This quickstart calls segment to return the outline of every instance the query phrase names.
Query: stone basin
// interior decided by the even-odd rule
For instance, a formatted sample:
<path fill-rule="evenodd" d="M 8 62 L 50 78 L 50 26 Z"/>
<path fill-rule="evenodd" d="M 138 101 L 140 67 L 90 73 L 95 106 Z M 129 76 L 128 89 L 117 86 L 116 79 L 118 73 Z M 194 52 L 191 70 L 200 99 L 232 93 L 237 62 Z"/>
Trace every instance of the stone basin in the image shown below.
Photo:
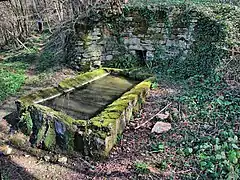
<path fill-rule="evenodd" d="M 104 68 L 81 74 L 75 77 L 63 80 L 58 86 L 44 89 L 20 98 L 16 102 L 19 120 L 17 124 L 21 131 L 30 136 L 30 141 L 33 146 L 53 151 L 61 150 L 68 151 L 77 151 L 89 156 L 100 157 L 106 157 L 114 145 L 117 141 L 117 137 L 122 133 L 125 127 L 132 117 L 133 113 L 139 110 L 149 89 L 154 78 L 147 74 L 138 73 L 134 71 L 106 68 Z"/>
<path fill-rule="evenodd" d="M 126 77 L 110 75 L 107 75 L 84 86 L 76 89 L 73 91 L 60 96 L 50 100 L 45 101 L 41 104 L 51 108 L 55 110 L 63 112 L 75 119 L 88 120 L 96 115 L 104 109 L 108 105 L 115 100 L 121 96 L 122 94 L 130 89 L 139 82 L 134 80 L 128 79 Z"/>

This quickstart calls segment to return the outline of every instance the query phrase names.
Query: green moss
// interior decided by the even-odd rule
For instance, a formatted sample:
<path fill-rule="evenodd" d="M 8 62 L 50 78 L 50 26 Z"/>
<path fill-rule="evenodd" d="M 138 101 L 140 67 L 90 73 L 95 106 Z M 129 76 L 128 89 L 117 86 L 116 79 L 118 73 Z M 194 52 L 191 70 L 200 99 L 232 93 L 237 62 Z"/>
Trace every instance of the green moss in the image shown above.
<path fill-rule="evenodd" d="M 96 131 L 95 134 L 95 136 L 101 138 L 101 139 L 105 139 L 108 135 L 106 132 L 102 131 Z"/>
<path fill-rule="evenodd" d="M 87 121 L 85 120 L 75 120 L 73 123 L 73 124 L 79 126 L 77 127 L 81 126 L 79 127 L 85 127 L 87 125 Z"/>
<path fill-rule="evenodd" d="M 38 146 L 39 145 L 40 145 L 44 137 L 46 131 L 46 127 L 45 126 L 41 126 L 39 130 L 38 128 L 38 131 L 36 135 L 36 141 L 31 143 L 35 143 L 33 144 Z"/>
<path fill-rule="evenodd" d="M 92 119 L 91 118 L 90 127 L 89 125 L 90 129 L 94 130 L 98 130 L 94 132 L 96 132 L 100 133 L 98 131 L 106 132 L 110 132 L 113 127 L 114 127 L 114 122 L 115 124 L 116 119 L 105 119 L 103 120 L 101 116 L 97 116 L 99 117 L 96 117 Z"/>
<path fill-rule="evenodd" d="M 36 135 L 36 142 L 33 143 L 37 145 L 38 145 L 42 144 L 45 149 L 51 150 L 55 148 L 56 144 L 57 144 L 62 148 L 70 151 L 74 149 L 74 137 L 77 130 L 77 127 L 75 126 L 76 120 L 65 114 L 61 112 L 54 111 L 53 109 L 37 104 L 30 106 L 30 109 L 33 109 L 32 114 L 33 117 L 37 117 L 33 120 L 36 126 L 33 128 L 37 129 L 37 130 L 34 135 L 35 137 Z M 61 134 L 56 134 L 56 130 L 55 123 L 56 121 L 63 125 L 63 129 L 67 129 L 66 130 L 63 135 Z M 38 123 L 40 120 L 38 116 L 41 114 L 42 118 L 42 123 Z"/>
<path fill-rule="evenodd" d="M 110 68 L 104 67 L 103 69 L 105 70 L 109 73 L 114 74 L 114 73 L 118 75 L 120 75 L 120 73 L 122 73 L 126 71 L 127 70 L 115 68 Z"/>
<path fill-rule="evenodd" d="M 94 145 L 100 143 L 96 141 L 96 138 L 100 138 L 105 144 L 95 146 L 98 148 L 93 150 L 95 153 L 101 156 L 107 156 L 112 147 L 116 143 L 117 135 L 123 131 L 125 125 L 130 119 L 134 110 L 140 107 L 139 103 L 142 103 L 138 100 L 145 97 L 146 92 L 150 89 L 152 81 L 155 79 L 153 78 L 149 78 L 142 82 L 137 85 L 129 91 L 124 94 L 118 99 L 111 104 L 102 112 L 97 116 L 91 119 L 89 124 L 87 128 L 92 130 L 92 133 L 90 135 L 92 140 L 91 140 Z"/>
<path fill-rule="evenodd" d="M 59 83 L 59 87 L 65 90 L 73 88 L 79 87 L 88 82 L 92 80 L 92 79 L 103 75 L 108 73 L 103 69 L 99 69 L 97 70 L 96 70 L 89 72 L 81 74 L 73 78 L 66 79 Z"/>
<path fill-rule="evenodd" d="M 65 135 L 67 142 L 67 144 L 66 142 L 67 149 L 69 152 L 74 150 L 75 146 L 75 132 L 70 130 L 67 130 L 65 134 Z"/>
<path fill-rule="evenodd" d="M 56 143 L 56 135 L 53 123 L 50 124 L 52 125 L 50 125 L 48 130 L 45 136 L 44 143 L 43 141 L 44 145 L 45 148 L 50 150 L 51 149 L 54 147 L 55 147 Z"/>
<path fill-rule="evenodd" d="M 91 41 L 92 41 L 92 37 L 88 34 L 84 34 L 81 38 L 82 42 L 83 40 L 83 45 L 84 49 L 88 48 Z"/>
<path fill-rule="evenodd" d="M 61 92 L 57 89 L 59 88 L 48 88 L 41 90 L 37 91 L 34 93 L 24 96 L 19 99 L 20 102 L 24 104 L 30 104 L 38 101 L 43 99 L 50 98 L 48 97 L 54 96 L 59 94 L 60 96 Z"/>
<path fill-rule="evenodd" d="M 25 112 L 23 113 L 22 113 L 20 117 L 20 121 L 18 122 L 18 126 L 25 135 L 30 135 L 32 131 L 33 123 L 29 112 Z"/>
<path fill-rule="evenodd" d="M 110 124 L 114 123 L 128 107 L 130 103 L 134 100 L 137 100 L 140 95 L 148 89 L 150 89 L 150 88 L 152 81 L 152 77 L 150 80 L 150 78 L 142 82 L 137 85 L 131 90 L 126 93 L 121 97 L 108 106 L 105 110 L 96 117 L 93 118 L 89 121 L 92 122 L 92 125 L 101 128 L 105 127 L 109 132 L 111 130 L 108 128 Z"/>
<path fill-rule="evenodd" d="M 38 108 L 42 113 L 55 118 L 57 119 L 66 125 L 70 128 L 74 129 L 73 126 L 74 125 L 79 123 L 79 120 L 76 120 L 69 116 L 64 113 L 57 111 L 54 110 L 48 107 L 37 104 L 33 105 Z"/>
<path fill-rule="evenodd" d="M 119 118 L 121 114 L 118 112 L 113 112 L 106 110 L 107 111 L 103 111 L 105 112 L 101 114 L 101 117 L 104 119 L 115 119 Z"/>

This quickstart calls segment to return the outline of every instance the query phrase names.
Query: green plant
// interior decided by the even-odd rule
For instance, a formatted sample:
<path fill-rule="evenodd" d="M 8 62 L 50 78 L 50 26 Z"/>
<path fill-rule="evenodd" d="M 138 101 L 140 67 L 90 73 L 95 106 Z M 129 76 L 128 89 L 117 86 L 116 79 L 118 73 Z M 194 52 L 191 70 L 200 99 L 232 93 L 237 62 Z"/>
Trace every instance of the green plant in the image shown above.
<path fill-rule="evenodd" d="M 36 65 L 36 70 L 39 72 L 44 72 L 60 64 L 60 62 L 59 62 L 55 59 L 54 58 L 54 53 L 46 50 L 40 54 L 38 63 Z"/>
<path fill-rule="evenodd" d="M 5 64 L 1 67 L 1 64 L 0 66 L 0 101 L 4 100 L 7 96 L 15 94 L 23 84 L 25 80 L 24 70 L 18 67 L 20 69 L 14 69 L 13 67 L 9 66 L 11 64 Z"/>
<path fill-rule="evenodd" d="M 163 152 L 165 149 L 164 144 L 160 142 L 159 143 L 153 144 L 151 146 L 152 152 Z"/>
<path fill-rule="evenodd" d="M 180 151 L 185 157 L 197 156 L 197 160 L 191 164 L 201 169 L 202 178 L 223 179 L 238 179 L 240 166 L 239 165 L 239 133 L 235 128 L 236 125 L 240 116 L 240 100 L 238 96 L 239 92 L 239 89 L 228 89 L 226 84 L 220 75 L 217 74 L 211 77 L 207 78 L 203 76 L 194 76 L 187 81 L 190 86 L 186 90 L 185 94 L 178 97 L 176 99 L 179 103 L 184 104 L 187 109 L 188 116 L 187 120 L 200 127 L 195 129 L 191 127 L 191 130 L 185 129 L 182 133 L 184 137 L 181 142 L 178 143 L 180 147 Z"/>
<path fill-rule="evenodd" d="M 148 165 L 146 163 L 142 162 L 135 162 L 134 165 L 134 167 L 137 173 L 145 174 L 150 172 L 148 168 Z"/>
<path fill-rule="evenodd" d="M 157 89 L 159 85 L 157 82 L 153 82 L 151 85 L 151 89 Z"/>
<path fill-rule="evenodd" d="M 107 67 L 116 68 L 120 68 L 124 69 L 133 68 L 141 67 L 143 64 L 143 62 L 139 62 L 141 61 L 134 56 L 130 55 L 126 55 L 124 56 L 119 56 L 117 57 L 113 60 L 105 63 L 106 68 Z"/>

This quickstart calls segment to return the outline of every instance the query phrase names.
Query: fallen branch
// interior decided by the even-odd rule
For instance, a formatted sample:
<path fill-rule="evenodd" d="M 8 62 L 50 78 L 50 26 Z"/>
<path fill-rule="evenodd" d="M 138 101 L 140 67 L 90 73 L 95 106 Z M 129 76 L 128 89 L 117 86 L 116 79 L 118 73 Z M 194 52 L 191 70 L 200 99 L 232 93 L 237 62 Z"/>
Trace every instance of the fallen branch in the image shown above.
<path fill-rule="evenodd" d="M 95 166 L 94 166 L 82 158 L 78 157 L 78 159 L 79 159 L 86 165 L 92 169 L 90 170 L 94 170 L 95 168 Z"/>
<path fill-rule="evenodd" d="M 169 107 L 172 103 L 172 102 L 168 104 L 162 109 L 148 120 L 145 122 L 136 127 L 135 130 L 136 130 L 143 126 L 149 122 L 159 114 Z"/>
<path fill-rule="evenodd" d="M 32 51 L 23 44 L 25 43 L 22 43 L 16 36 L 15 37 L 13 33 L 8 30 L 6 31 L 21 44 L 27 51 L 31 52 Z"/>

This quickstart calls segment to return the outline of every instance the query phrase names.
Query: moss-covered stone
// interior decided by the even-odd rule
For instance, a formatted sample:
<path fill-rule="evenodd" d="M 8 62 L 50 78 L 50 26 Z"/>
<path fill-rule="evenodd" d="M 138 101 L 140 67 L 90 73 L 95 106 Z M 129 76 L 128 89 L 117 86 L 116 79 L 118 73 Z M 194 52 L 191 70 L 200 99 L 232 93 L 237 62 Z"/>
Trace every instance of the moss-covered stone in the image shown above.
<path fill-rule="evenodd" d="M 103 157 L 107 156 L 109 152 L 116 142 L 117 135 L 122 133 L 126 125 L 130 120 L 135 107 L 139 108 L 141 102 L 142 103 L 145 97 L 148 90 L 150 89 L 152 81 L 155 79 L 153 78 L 149 78 L 142 82 L 137 85 L 129 91 L 124 94 L 118 99 L 111 104 L 102 112 L 97 116 L 91 119 L 87 125 L 87 129 L 85 138 L 86 144 L 85 142 L 86 147 L 90 154 L 100 157 L 99 156 Z"/>
<path fill-rule="evenodd" d="M 34 146 L 41 147 L 48 150 L 54 150 L 59 148 L 70 151 L 75 150 L 83 152 L 86 154 L 90 154 L 101 157 L 107 156 L 109 152 L 116 142 L 118 134 L 122 133 L 126 125 L 130 120 L 134 111 L 140 108 L 149 89 L 154 78 L 148 78 L 135 86 L 109 105 L 99 114 L 89 120 L 77 120 L 61 112 L 56 111 L 48 107 L 36 103 L 56 96 L 70 90 L 84 85 L 109 74 L 129 77 L 130 76 L 139 80 L 142 78 L 149 77 L 149 74 L 144 75 L 140 73 L 138 76 L 135 70 L 125 70 L 108 68 L 106 69 L 100 69 L 90 72 L 82 74 L 73 78 L 67 79 L 61 82 L 57 88 L 51 88 L 45 89 L 19 99 L 16 103 L 17 104 L 19 117 L 22 117 L 22 123 L 26 126 L 24 126 L 30 136 L 30 141 Z"/>
<path fill-rule="evenodd" d="M 59 96 L 63 93 L 57 88 L 55 87 L 53 88 L 48 88 L 40 90 L 28 95 L 22 97 L 17 101 L 19 101 L 24 104 L 38 103 L 39 101 L 44 100 L 48 98 L 55 97 L 55 96 Z"/>
<path fill-rule="evenodd" d="M 55 144 L 56 146 L 56 134 L 53 123 L 52 122 L 49 126 L 45 136 L 45 138 L 43 142 L 43 146 L 47 149 L 51 149 L 54 148 Z"/>
<path fill-rule="evenodd" d="M 102 77 L 108 74 L 104 69 L 99 69 L 97 70 L 96 70 L 82 74 L 79 75 L 73 78 L 69 78 L 64 80 L 59 83 L 59 87 L 64 90 L 67 90 L 77 88 L 95 80 L 98 78 Z"/>
<path fill-rule="evenodd" d="M 30 106 L 29 105 L 28 111 L 30 112 L 32 121 L 33 122 L 32 133 L 30 137 L 30 143 L 38 147 L 42 147 L 48 150 L 52 150 L 56 148 L 56 146 L 58 146 L 62 149 L 67 150 L 72 150 L 74 147 L 74 137 L 76 130 L 77 132 L 77 128 L 74 124 L 75 120 L 69 116 L 63 113 L 55 111 L 50 108 L 41 105 L 35 104 Z"/>

